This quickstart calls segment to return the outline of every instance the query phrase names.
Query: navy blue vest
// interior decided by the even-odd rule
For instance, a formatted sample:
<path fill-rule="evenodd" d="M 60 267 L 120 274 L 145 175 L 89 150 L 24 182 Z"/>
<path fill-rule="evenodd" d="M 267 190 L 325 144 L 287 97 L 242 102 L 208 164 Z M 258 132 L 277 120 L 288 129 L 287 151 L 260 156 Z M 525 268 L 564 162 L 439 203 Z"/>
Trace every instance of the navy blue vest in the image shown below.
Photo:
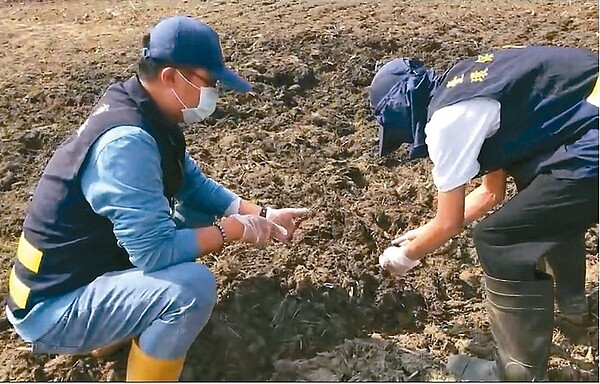
<path fill-rule="evenodd" d="M 591 92 L 598 77 L 598 56 L 585 49 L 533 46 L 529 47 L 502 50 L 461 61 L 452 67 L 445 75 L 443 82 L 434 90 L 428 111 L 428 121 L 434 112 L 446 106 L 475 97 L 485 97 L 497 100 L 501 105 L 501 116 L 500 127 L 496 133 L 485 141 L 478 158 L 482 174 L 501 169 L 507 170 L 521 186 L 528 183 L 535 175 L 557 167 L 584 168 L 589 156 L 579 156 L 572 151 L 570 155 L 556 153 L 559 147 L 573 143 L 592 129 L 598 130 L 598 108 L 584 101 Z M 598 163 L 598 143 L 595 139 L 595 163 Z M 595 175 L 583 174 L 589 177 Z"/>
<path fill-rule="evenodd" d="M 85 199 L 81 189 L 79 176 L 81 167 L 90 148 L 101 135 L 114 127 L 124 125 L 141 127 L 155 139 L 160 153 L 163 175 L 164 195 L 171 201 L 181 185 L 185 143 L 183 135 L 178 126 L 168 122 L 158 109 L 137 78 L 133 77 L 124 83 L 112 85 L 97 103 L 87 121 L 57 149 L 45 169 L 35 192 L 24 223 L 24 229 L 19 246 L 17 259 L 10 278 L 8 301 L 9 307 L 15 316 L 21 317 L 29 311 L 32 306 L 46 298 L 66 293 L 89 283 L 102 274 L 131 267 L 126 250 L 118 245 L 110 220 L 95 213 Z"/>

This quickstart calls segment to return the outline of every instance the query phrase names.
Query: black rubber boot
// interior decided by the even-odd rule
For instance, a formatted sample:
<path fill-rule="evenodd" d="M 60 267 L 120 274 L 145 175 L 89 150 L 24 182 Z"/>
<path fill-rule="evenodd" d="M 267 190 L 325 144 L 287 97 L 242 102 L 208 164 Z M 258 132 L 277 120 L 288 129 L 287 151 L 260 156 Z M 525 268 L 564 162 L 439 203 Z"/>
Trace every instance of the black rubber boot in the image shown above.
<path fill-rule="evenodd" d="M 549 275 L 540 273 L 538 279 L 534 281 L 512 281 L 496 279 L 488 276 L 485 277 L 488 302 L 488 312 L 491 330 L 497 345 L 497 367 L 500 379 L 507 381 L 539 381 L 547 379 L 547 367 L 550 351 L 553 330 L 554 318 L 553 308 L 554 302 L 554 293 L 553 280 Z"/>

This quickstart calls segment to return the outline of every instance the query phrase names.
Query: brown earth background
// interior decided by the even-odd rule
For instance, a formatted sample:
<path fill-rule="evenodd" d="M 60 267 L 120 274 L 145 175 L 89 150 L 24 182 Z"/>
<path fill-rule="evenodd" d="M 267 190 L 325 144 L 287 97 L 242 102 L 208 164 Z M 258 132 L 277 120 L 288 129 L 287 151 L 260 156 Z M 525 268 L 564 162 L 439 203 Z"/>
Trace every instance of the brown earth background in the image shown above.
<path fill-rule="evenodd" d="M 444 69 L 457 59 L 510 44 L 546 44 L 589 48 L 598 53 L 598 3 L 591 1 L 299 1 L 247 0 L 225 1 L 71 1 L 0 1 L 0 211 L 0 294 L 6 295 L 8 273 L 30 196 L 48 159 L 62 140 L 81 124 L 106 85 L 134 74 L 143 33 L 160 18 L 178 13 L 195 16 L 211 24 L 221 36 L 227 63 L 256 84 L 253 95 L 228 94 L 221 99 L 216 113 L 207 122 L 186 128 L 188 149 L 206 173 L 243 196 L 264 205 L 309 207 L 312 213 L 293 244 L 257 250 L 240 244 L 201 259 L 217 275 L 219 299 L 211 320 L 190 349 L 182 380 L 380 380 L 454 380 L 442 369 L 449 354 L 461 352 L 492 359 L 494 348 L 482 299 L 481 272 L 468 228 L 403 279 L 394 279 L 379 269 L 376 258 L 396 235 L 426 222 L 435 213 L 435 193 L 428 160 L 403 165 L 404 150 L 384 159 L 376 158 L 377 130 L 365 99 L 377 62 L 404 55 L 418 58 L 437 69 Z M 75 381 L 123 380 L 127 349 L 105 359 L 86 356 L 31 356 L 2 313 L 0 317 L 0 380 Z M 593 322 L 589 327 L 573 327 L 561 321 L 554 334 L 550 370 L 550 380 L 598 381 L 598 229 L 593 227 L 587 234 L 587 290 Z"/>

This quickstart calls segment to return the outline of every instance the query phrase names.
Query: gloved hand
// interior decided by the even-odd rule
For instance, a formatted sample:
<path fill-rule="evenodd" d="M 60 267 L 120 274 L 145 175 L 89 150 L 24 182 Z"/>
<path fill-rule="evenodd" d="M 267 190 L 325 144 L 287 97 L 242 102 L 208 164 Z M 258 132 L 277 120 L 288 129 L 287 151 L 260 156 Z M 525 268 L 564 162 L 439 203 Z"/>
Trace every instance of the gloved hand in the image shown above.
<path fill-rule="evenodd" d="M 388 270 L 391 274 L 395 276 L 400 277 L 404 275 L 411 269 L 420 264 L 420 260 L 414 260 L 410 259 L 406 256 L 404 247 L 398 247 L 392 246 L 385 249 L 383 253 L 379 258 L 379 263 L 381 267 Z"/>
<path fill-rule="evenodd" d="M 242 238 L 239 240 L 246 242 L 255 244 L 259 246 L 264 246 L 273 238 L 280 241 L 284 241 L 288 235 L 288 231 L 283 227 L 267 219 L 257 215 L 245 215 L 235 214 L 228 217 L 239 222 L 244 227 Z"/>
<path fill-rule="evenodd" d="M 298 227 L 304 217 L 308 214 L 309 210 L 305 208 L 285 208 L 279 209 L 271 208 L 267 208 L 266 218 L 279 225 L 283 227 L 287 230 L 287 235 L 283 241 L 287 241 L 291 240 L 295 231 Z"/>
<path fill-rule="evenodd" d="M 400 246 L 406 241 L 411 241 L 415 239 L 418 236 L 422 229 L 422 227 L 418 227 L 418 228 L 410 230 L 405 233 L 401 236 L 393 240 L 392 240 L 391 244 L 394 245 L 400 245 Z"/>

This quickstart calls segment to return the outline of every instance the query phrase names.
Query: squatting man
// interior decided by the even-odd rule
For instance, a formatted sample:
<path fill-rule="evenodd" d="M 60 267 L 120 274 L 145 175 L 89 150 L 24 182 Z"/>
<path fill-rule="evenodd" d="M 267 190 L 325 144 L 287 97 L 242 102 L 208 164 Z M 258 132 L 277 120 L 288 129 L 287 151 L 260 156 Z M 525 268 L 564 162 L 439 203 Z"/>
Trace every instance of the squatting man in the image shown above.
<path fill-rule="evenodd" d="M 262 247 L 273 240 L 289 242 L 307 210 L 300 208 L 277 209 L 257 206 L 204 175 L 187 152 L 180 123 L 198 123 L 214 113 L 218 98 L 217 83 L 238 92 L 248 92 L 252 85 L 224 66 L 218 35 L 207 25 L 190 17 L 176 16 L 162 20 L 144 37 L 137 75 L 122 83 L 112 85 L 97 103 L 86 121 L 52 156 L 37 186 L 26 216 L 14 266 L 10 274 L 6 314 L 18 334 L 31 345 L 34 353 L 57 353 L 80 354 L 132 340 L 126 375 L 127 381 L 175 381 L 179 379 L 187 351 L 210 317 L 216 298 L 216 282 L 209 269 L 195 261 L 200 256 L 219 251 L 228 243 L 239 241 Z"/>

